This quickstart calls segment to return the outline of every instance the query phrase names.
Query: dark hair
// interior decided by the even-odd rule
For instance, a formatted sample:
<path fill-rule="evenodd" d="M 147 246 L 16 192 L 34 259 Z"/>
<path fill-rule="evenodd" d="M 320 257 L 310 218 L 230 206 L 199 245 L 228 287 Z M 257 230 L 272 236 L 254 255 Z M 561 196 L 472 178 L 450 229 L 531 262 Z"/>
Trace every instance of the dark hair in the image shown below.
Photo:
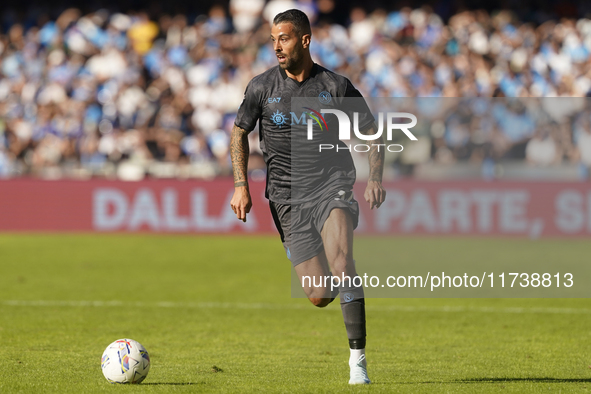
<path fill-rule="evenodd" d="M 308 34 L 311 34 L 311 29 L 309 19 L 305 13 L 297 9 L 291 9 L 284 12 L 277 14 L 273 20 L 273 24 L 277 25 L 281 23 L 291 23 L 293 26 L 296 33 L 301 36 Z"/>

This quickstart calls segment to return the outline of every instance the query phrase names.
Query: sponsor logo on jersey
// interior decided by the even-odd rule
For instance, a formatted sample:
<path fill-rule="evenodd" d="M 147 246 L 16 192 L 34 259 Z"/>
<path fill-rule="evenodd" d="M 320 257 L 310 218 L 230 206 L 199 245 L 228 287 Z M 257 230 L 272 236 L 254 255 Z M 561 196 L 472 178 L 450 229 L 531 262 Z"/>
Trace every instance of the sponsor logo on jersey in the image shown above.
<path fill-rule="evenodd" d="M 278 109 L 276 112 L 275 111 L 271 117 L 271 119 L 275 124 L 275 125 L 280 127 L 284 125 L 286 123 L 287 119 L 285 115 L 281 112 Z"/>
<path fill-rule="evenodd" d="M 268 98 L 268 103 L 279 103 L 281 99 L 281 97 L 278 97 L 274 98 Z"/>
<path fill-rule="evenodd" d="M 326 122 L 323 116 L 318 112 L 313 109 L 308 107 L 304 107 L 304 109 L 306 109 L 310 111 L 308 114 L 311 118 L 315 120 L 318 125 L 320 126 L 321 130 L 324 130 L 323 125 L 323 123 L 326 128 L 326 131 L 328 131 L 328 127 Z"/>

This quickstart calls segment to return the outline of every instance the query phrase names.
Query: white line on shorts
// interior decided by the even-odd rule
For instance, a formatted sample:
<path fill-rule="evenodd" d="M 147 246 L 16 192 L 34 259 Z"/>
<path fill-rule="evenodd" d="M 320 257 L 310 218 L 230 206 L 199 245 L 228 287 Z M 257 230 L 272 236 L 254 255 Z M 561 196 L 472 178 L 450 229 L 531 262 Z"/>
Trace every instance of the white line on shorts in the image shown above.
<path fill-rule="evenodd" d="M 71 300 L 1 300 L 0 305 L 24 307 L 119 307 L 174 308 L 215 309 L 243 309 L 266 310 L 282 310 L 289 309 L 294 310 L 315 309 L 308 305 L 296 304 L 243 303 L 219 302 L 153 302 L 95 301 Z M 441 312 L 445 313 L 456 312 L 503 313 L 510 313 L 521 314 L 525 313 L 544 314 L 591 314 L 591 309 L 587 308 L 536 307 L 479 307 L 457 306 L 412 306 L 394 305 L 390 306 L 368 305 L 366 310 L 370 311 L 393 312 Z M 329 308 L 334 310 L 338 308 Z"/>

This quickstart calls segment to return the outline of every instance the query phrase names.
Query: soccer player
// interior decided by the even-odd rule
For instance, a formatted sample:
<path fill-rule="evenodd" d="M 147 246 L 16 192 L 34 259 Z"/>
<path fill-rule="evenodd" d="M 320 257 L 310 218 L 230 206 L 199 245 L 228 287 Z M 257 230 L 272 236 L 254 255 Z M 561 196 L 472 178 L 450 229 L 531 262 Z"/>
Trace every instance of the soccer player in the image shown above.
<path fill-rule="evenodd" d="M 230 205 L 240 220 L 245 221 L 252 205 L 247 176 L 249 149 L 247 134 L 254 129 L 258 120 L 261 147 L 267 167 L 266 196 L 269 200 L 270 209 L 288 257 L 293 265 L 308 298 L 316 307 L 326 307 L 338 294 L 330 291 L 330 285 L 315 287 L 309 278 L 323 278 L 332 275 L 341 278 L 355 278 L 357 274 L 352 254 L 353 232 L 358 222 L 359 208 L 352 191 L 355 180 L 355 170 L 350 152 L 346 149 L 323 153 L 315 164 L 320 170 L 298 175 L 309 188 L 296 202 L 292 197 L 292 155 L 291 126 L 288 120 L 291 97 L 317 97 L 323 104 L 340 97 L 362 97 L 349 80 L 314 63 L 310 54 L 311 30 L 309 20 L 303 12 L 294 9 L 278 14 L 273 20 L 271 39 L 279 64 L 252 79 L 248 85 L 231 134 L 231 151 L 235 191 Z M 369 384 L 365 355 L 366 337 L 365 305 L 363 287 L 350 280 L 343 280 L 338 289 L 341 307 L 350 347 L 350 384 Z M 383 142 L 381 137 L 373 140 L 369 152 L 370 176 L 364 195 L 371 208 L 379 208 L 385 198 L 385 191 L 381 186 L 383 168 L 384 152 L 377 145 Z M 359 130 L 368 135 L 375 133 L 375 120 L 366 105 L 366 111 L 360 115 Z"/>

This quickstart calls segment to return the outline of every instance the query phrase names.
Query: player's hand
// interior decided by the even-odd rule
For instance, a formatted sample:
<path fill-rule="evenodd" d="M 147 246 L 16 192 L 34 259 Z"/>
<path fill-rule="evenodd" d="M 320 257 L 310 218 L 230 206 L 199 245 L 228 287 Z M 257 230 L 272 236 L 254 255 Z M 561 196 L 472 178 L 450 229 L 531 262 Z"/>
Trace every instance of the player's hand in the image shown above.
<path fill-rule="evenodd" d="M 249 213 L 252 206 L 252 202 L 250 194 L 248 187 L 244 186 L 236 187 L 231 201 L 231 206 L 233 210 L 236 214 L 238 219 L 246 223 L 246 214 Z"/>
<path fill-rule="evenodd" d="M 379 208 L 384 201 L 386 197 L 386 192 L 382 186 L 381 182 L 373 180 L 369 180 L 364 195 L 365 200 L 370 204 L 370 209 L 373 209 L 373 207 Z"/>

